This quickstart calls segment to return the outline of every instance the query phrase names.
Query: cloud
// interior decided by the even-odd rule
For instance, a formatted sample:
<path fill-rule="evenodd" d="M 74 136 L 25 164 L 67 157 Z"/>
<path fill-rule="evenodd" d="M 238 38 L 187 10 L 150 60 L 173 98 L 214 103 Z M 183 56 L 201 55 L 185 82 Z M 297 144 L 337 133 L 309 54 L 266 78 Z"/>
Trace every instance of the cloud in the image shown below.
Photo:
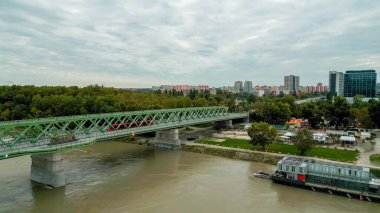
<path fill-rule="evenodd" d="M 102 84 L 119 87 L 148 87 L 161 84 L 208 84 L 212 86 L 232 85 L 234 80 L 252 80 L 254 84 L 281 85 L 284 75 L 293 74 L 301 76 L 301 84 L 327 83 L 328 71 L 332 69 L 342 71 L 350 69 L 380 69 L 380 2 L 367 0 L 357 1 L 319 0 L 321 1 L 249 0 L 224 1 L 214 0 L 207 1 L 191 0 L 149 0 L 111 1 L 101 0 L 91 1 L 77 0 L 59 1 L 37 0 L 33 1 L 21 0 L 1 0 L 0 5 L 0 84 L 6 84 L 11 81 L 17 84 L 56 85 L 71 85 Z"/>

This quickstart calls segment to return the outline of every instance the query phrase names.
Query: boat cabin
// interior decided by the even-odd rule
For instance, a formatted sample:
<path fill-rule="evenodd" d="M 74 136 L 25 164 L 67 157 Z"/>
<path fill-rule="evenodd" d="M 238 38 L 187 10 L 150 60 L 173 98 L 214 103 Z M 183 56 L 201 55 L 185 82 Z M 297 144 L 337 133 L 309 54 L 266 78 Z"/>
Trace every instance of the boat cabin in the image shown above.
<path fill-rule="evenodd" d="M 369 168 L 358 166 L 334 163 L 330 163 L 311 159 L 296 158 L 290 157 L 285 157 L 277 163 L 277 175 L 288 180 L 288 181 L 299 184 L 309 183 L 321 185 L 329 187 L 337 187 L 351 190 L 362 191 L 369 191 L 373 193 L 380 193 L 380 180 L 375 179 L 370 172 Z"/>

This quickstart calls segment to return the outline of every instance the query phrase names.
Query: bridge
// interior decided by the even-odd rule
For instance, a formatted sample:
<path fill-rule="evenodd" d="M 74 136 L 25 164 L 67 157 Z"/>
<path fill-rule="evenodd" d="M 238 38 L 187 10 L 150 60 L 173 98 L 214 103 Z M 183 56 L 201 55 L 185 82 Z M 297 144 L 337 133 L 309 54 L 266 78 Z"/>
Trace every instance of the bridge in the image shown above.
<path fill-rule="evenodd" d="M 185 108 L 139 111 L 98 114 L 58 117 L 0 122 L 0 160 L 25 155 L 32 155 L 31 180 L 56 187 L 65 185 L 64 173 L 63 172 L 61 151 L 92 144 L 98 141 L 123 137 L 152 132 L 156 132 L 154 143 L 156 147 L 175 149 L 181 146 L 178 133 L 178 128 L 197 124 L 213 122 L 215 128 L 227 128 L 232 126 L 232 120 L 237 119 L 248 119 L 248 113 L 229 113 L 227 107 L 198 107 L 194 108 Z"/>
<path fill-rule="evenodd" d="M 323 96 L 320 97 L 308 98 L 307 99 L 299 100 L 295 101 L 295 104 L 302 104 L 310 102 L 313 102 L 323 99 L 327 98 Z"/>

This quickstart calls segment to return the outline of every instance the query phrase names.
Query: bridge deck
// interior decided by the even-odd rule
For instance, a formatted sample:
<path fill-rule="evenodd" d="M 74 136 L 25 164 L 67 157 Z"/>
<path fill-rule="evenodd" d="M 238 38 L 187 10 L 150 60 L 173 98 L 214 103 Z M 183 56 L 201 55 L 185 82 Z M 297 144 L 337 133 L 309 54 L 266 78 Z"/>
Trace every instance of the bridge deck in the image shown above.
<path fill-rule="evenodd" d="M 191 108 L 167 110 L 158 110 L 120 113 L 113 113 L 94 115 L 74 116 L 18 121 L 8 122 L 0 122 L 0 159 L 36 153 L 43 153 L 74 148 L 80 146 L 88 145 L 98 141 L 116 138 L 157 131 L 216 121 L 244 118 L 248 117 L 248 113 L 228 113 L 226 107 L 208 107 L 204 108 Z M 69 141 L 58 142 L 53 143 L 52 138 L 66 137 L 68 135 L 74 138 Z"/>

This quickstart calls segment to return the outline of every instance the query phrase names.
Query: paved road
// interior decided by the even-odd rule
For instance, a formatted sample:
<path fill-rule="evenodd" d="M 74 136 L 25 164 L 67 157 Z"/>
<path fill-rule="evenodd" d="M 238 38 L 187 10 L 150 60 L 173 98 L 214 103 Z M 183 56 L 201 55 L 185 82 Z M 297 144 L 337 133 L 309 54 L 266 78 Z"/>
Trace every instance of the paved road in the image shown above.
<path fill-rule="evenodd" d="M 380 154 L 380 139 L 379 137 L 375 139 L 375 145 L 373 150 L 368 150 L 368 148 L 364 147 L 359 147 L 360 149 L 360 156 L 357 162 L 355 163 L 359 165 L 372 166 L 371 161 L 370 163 L 369 157 L 373 154 Z"/>

